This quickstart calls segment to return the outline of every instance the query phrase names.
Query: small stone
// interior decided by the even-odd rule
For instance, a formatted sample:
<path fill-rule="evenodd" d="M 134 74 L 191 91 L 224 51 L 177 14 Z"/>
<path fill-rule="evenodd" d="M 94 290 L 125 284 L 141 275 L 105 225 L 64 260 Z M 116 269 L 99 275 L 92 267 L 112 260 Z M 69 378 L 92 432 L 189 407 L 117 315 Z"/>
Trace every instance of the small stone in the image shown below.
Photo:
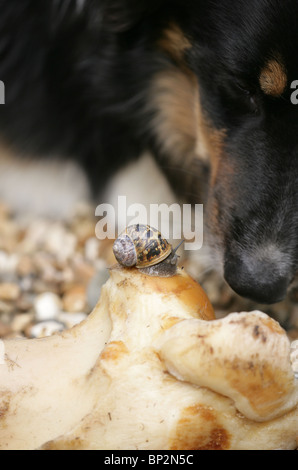
<path fill-rule="evenodd" d="M 54 265 L 54 259 L 52 255 L 48 253 L 42 252 L 38 253 L 34 256 L 34 264 L 35 264 L 38 275 L 38 277 L 47 282 L 51 282 L 56 280 L 56 269 Z"/>
<path fill-rule="evenodd" d="M 67 290 L 67 291 L 64 295 L 62 301 L 63 299 L 63 309 L 67 312 L 83 312 L 86 308 L 87 304 L 86 299 L 86 290 L 84 286 L 80 285 L 76 285 Z"/>
<path fill-rule="evenodd" d="M 0 320 L 0 338 L 4 338 L 11 333 L 12 330 L 11 330 L 10 326 L 4 323 L 3 324 Z"/>
<path fill-rule="evenodd" d="M 59 273 L 57 276 L 57 278 L 62 285 L 65 284 L 73 284 L 74 280 L 74 275 L 73 271 L 69 266 L 65 266 Z"/>
<path fill-rule="evenodd" d="M 20 234 L 20 230 L 17 224 L 13 221 L 9 219 L 8 219 L 4 222 L 6 223 L 1 223 L 0 242 L 1 249 L 5 251 L 6 252 L 10 253 L 14 256 L 15 249 L 18 243 Z"/>
<path fill-rule="evenodd" d="M 95 273 L 95 269 L 93 265 L 89 262 L 88 262 L 82 257 L 80 253 L 76 253 L 72 260 L 72 268 L 75 279 L 76 279 L 84 284 L 89 282 L 89 280 L 93 277 Z"/>
<path fill-rule="evenodd" d="M 40 294 L 34 299 L 34 303 L 35 317 L 37 321 L 43 321 L 51 319 L 55 319 L 58 315 L 61 309 L 61 301 L 59 297 L 55 294 L 51 292 L 45 292 Z"/>
<path fill-rule="evenodd" d="M 59 290 L 59 287 L 56 282 L 48 282 L 38 278 L 33 280 L 31 290 L 36 294 L 42 294 L 48 292 L 55 293 L 53 294 L 58 294 Z"/>
<path fill-rule="evenodd" d="M 63 226 L 59 224 L 54 224 L 49 231 L 46 238 L 45 242 L 45 246 L 46 250 L 58 257 L 58 260 L 66 260 L 71 257 L 74 253 L 76 248 L 77 240 L 76 236 L 72 233 L 65 230 Z"/>
<path fill-rule="evenodd" d="M 17 311 L 26 312 L 27 312 L 33 308 L 33 303 L 31 298 L 24 294 L 22 294 L 17 300 L 15 306 Z"/>
<path fill-rule="evenodd" d="M 60 332 L 66 329 L 66 325 L 61 322 L 54 320 L 48 320 L 29 325 L 25 330 L 25 333 L 28 338 L 40 338 L 50 336 L 54 334 L 55 333 Z"/>
<path fill-rule="evenodd" d="M 76 325 L 80 323 L 87 318 L 88 314 L 81 312 L 74 313 L 66 312 L 61 312 L 58 317 L 58 320 L 65 324 L 67 328 L 71 328 Z"/>
<path fill-rule="evenodd" d="M 18 285 L 13 283 L 0 283 L 0 299 L 6 301 L 11 301 L 15 300 L 19 297 L 20 293 L 20 289 Z"/>
<path fill-rule="evenodd" d="M 92 238 L 87 239 L 85 245 L 85 256 L 88 261 L 94 261 L 98 258 L 99 250 L 99 240 L 94 237 L 90 237 Z"/>
<path fill-rule="evenodd" d="M 16 269 L 18 275 L 21 276 L 27 276 L 31 275 L 35 273 L 35 267 L 33 261 L 31 257 L 27 255 L 23 255 L 19 260 Z"/>
<path fill-rule="evenodd" d="M 19 285 L 22 292 L 28 292 L 33 290 L 34 279 L 33 277 L 29 275 L 30 276 L 25 276 L 20 279 L 19 281 Z"/>
<path fill-rule="evenodd" d="M 35 252 L 43 247 L 44 241 L 50 228 L 48 223 L 44 220 L 40 219 L 36 220 L 33 220 L 28 226 L 24 239 L 23 239 L 20 247 L 24 253 L 28 253 Z"/>
<path fill-rule="evenodd" d="M 18 256 L 15 254 L 8 254 L 8 253 L 4 251 L 0 251 L 0 272 L 1 274 L 14 273 L 16 270 L 17 265 L 19 261 Z"/>
<path fill-rule="evenodd" d="M 0 300 L 0 312 L 1 318 L 3 315 L 7 315 L 9 316 L 14 310 L 14 305 L 10 304 L 12 303 L 5 302 Z"/>
<path fill-rule="evenodd" d="M 82 220 L 76 222 L 78 223 L 73 224 L 72 229 L 76 236 L 79 245 L 83 246 L 90 237 L 94 236 L 95 230 L 95 221 L 93 220 L 82 219 Z"/>
<path fill-rule="evenodd" d="M 14 332 L 19 333 L 23 331 L 34 319 L 34 313 L 25 313 L 21 314 L 16 314 L 13 319 L 11 323 L 11 330 Z"/>
<path fill-rule="evenodd" d="M 5 337 L 5 339 L 26 339 L 25 335 L 19 332 L 10 332 L 12 333 L 8 333 Z"/>

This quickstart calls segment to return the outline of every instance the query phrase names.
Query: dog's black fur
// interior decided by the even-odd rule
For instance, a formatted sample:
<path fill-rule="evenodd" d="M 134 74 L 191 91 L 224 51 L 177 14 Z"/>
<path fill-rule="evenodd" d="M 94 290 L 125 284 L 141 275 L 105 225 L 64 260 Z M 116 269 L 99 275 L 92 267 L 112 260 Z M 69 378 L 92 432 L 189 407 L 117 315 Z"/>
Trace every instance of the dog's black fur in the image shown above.
<path fill-rule="evenodd" d="M 211 242 L 221 254 L 226 279 L 238 293 L 261 302 L 273 303 L 284 297 L 298 266 L 298 134 L 296 126 L 298 110 L 291 102 L 291 82 L 298 79 L 298 0 L 108 0 L 11 0 L 1 4 L 0 35 L 0 78 L 6 85 L 6 105 L 0 107 L 0 125 L 2 140 L 31 154 L 49 156 L 55 152 L 78 160 L 86 171 L 95 191 L 113 174 L 115 170 L 147 149 L 151 150 L 177 189 L 184 194 L 186 187 L 193 194 L 192 202 L 205 202 L 208 212 Z M 207 179 L 208 184 L 203 196 L 199 195 Z M 202 143 L 200 152 L 195 146 Z"/>

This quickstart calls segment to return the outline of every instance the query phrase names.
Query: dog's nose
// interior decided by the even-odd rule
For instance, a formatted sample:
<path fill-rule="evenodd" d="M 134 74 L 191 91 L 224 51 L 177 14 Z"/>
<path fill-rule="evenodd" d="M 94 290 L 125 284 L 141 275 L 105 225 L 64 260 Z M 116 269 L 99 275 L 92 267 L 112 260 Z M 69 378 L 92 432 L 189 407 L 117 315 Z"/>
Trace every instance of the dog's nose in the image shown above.
<path fill-rule="evenodd" d="M 257 259 L 253 256 L 246 256 L 244 257 L 228 256 L 225 261 L 224 272 L 225 279 L 234 291 L 241 296 L 262 304 L 270 304 L 280 302 L 286 295 L 287 289 L 293 276 L 287 271 L 283 269 L 285 265 L 281 266 L 282 263 L 278 263 L 269 259 Z"/>

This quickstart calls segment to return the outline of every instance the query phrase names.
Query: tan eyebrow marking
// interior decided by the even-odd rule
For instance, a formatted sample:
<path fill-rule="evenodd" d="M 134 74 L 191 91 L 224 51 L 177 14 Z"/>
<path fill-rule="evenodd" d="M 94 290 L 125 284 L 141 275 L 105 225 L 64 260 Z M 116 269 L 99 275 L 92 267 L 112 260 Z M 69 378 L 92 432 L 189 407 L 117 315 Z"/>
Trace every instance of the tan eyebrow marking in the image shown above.
<path fill-rule="evenodd" d="M 261 72 L 259 80 L 261 88 L 265 94 L 277 97 L 281 96 L 285 89 L 287 84 L 287 76 L 285 68 L 281 60 L 276 58 L 269 60 Z"/>
<path fill-rule="evenodd" d="M 164 30 L 163 35 L 159 42 L 159 46 L 165 51 L 169 53 L 178 63 L 183 61 L 184 52 L 188 49 L 191 48 L 191 44 L 183 33 L 179 26 L 174 23 Z"/>

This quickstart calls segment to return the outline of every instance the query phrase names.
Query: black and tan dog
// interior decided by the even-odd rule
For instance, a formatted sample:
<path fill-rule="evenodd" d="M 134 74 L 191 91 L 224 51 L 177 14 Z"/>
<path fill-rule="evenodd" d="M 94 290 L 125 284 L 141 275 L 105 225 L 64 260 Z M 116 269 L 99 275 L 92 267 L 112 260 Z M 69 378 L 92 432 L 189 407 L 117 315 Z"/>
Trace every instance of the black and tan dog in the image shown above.
<path fill-rule="evenodd" d="M 92 187 L 96 190 L 121 166 L 147 149 L 152 152 L 179 194 L 206 205 L 211 244 L 220 256 L 226 280 L 236 292 L 260 302 L 273 303 L 283 298 L 298 266 L 298 108 L 291 100 L 291 83 L 298 79 L 298 0 L 98 0 L 11 0 L 1 5 L 0 35 L 0 78 L 6 86 L 6 105 L 0 107 L 0 124 L 2 141 L 26 153 L 48 156 L 57 154 L 77 159 L 88 174 Z"/>

